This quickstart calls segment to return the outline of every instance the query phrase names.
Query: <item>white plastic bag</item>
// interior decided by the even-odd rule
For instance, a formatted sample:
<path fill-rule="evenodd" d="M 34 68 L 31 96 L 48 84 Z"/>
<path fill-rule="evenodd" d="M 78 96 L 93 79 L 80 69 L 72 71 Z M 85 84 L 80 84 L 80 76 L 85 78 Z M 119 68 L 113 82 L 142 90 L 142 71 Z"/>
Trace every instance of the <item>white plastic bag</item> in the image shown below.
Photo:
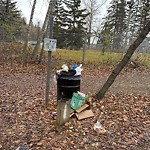
<path fill-rule="evenodd" d="M 104 129 L 104 126 L 103 128 L 101 124 L 98 120 L 94 125 L 94 130 L 98 133 L 102 134 L 106 134 L 107 132 L 108 131 Z"/>
<path fill-rule="evenodd" d="M 76 76 L 81 75 L 82 69 L 83 71 L 82 64 L 80 64 L 80 66 L 75 69 L 76 71 L 75 77 Z"/>

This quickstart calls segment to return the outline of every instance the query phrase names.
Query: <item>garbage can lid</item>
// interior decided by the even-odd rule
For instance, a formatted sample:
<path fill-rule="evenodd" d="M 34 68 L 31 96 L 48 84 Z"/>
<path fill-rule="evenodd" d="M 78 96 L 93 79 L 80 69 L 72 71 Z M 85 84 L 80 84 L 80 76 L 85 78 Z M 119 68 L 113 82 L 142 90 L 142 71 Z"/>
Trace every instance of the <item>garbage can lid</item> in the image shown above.
<path fill-rule="evenodd" d="M 76 73 L 76 71 L 74 70 L 68 70 L 68 72 L 64 71 L 61 71 L 60 74 L 62 77 L 70 77 L 75 75 Z"/>

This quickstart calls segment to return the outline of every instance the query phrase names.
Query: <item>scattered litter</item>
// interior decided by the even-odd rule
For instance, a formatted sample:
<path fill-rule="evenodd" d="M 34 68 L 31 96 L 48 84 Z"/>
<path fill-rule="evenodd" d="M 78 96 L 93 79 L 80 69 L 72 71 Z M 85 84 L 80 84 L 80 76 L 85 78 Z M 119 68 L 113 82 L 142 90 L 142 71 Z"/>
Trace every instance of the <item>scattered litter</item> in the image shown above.
<path fill-rule="evenodd" d="M 76 112 L 79 113 L 89 107 L 89 105 L 88 104 L 84 104 L 84 105 L 77 109 Z"/>
<path fill-rule="evenodd" d="M 29 148 L 25 146 L 20 146 L 15 150 L 29 150 Z"/>
<path fill-rule="evenodd" d="M 70 108 L 70 116 L 71 118 L 74 114 L 74 110 Z"/>
<path fill-rule="evenodd" d="M 70 117 L 72 117 L 74 114 L 76 116 L 78 120 L 80 120 L 85 119 L 90 117 L 94 117 L 94 114 L 90 108 L 90 105 L 86 104 L 85 104 L 76 110 L 71 109 Z"/>
<path fill-rule="evenodd" d="M 53 117 L 57 115 L 57 112 L 52 112 L 51 115 Z"/>
<path fill-rule="evenodd" d="M 79 120 L 87 118 L 92 117 L 94 116 L 94 112 L 93 114 L 92 110 L 86 110 L 79 113 L 76 113 L 76 115 L 78 119 Z"/>
<path fill-rule="evenodd" d="M 73 130 L 75 128 L 72 126 L 68 128 L 70 129 L 68 130 Z"/>
<path fill-rule="evenodd" d="M 85 104 L 85 102 L 87 98 L 87 96 L 83 93 L 79 92 L 75 93 L 74 91 L 70 104 L 70 105 L 72 109 L 76 110 Z"/>
<path fill-rule="evenodd" d="M 98 120 L 94 125 L 94 130 L 98 133 L 102 134 L 106 134 L 107 132 L 108 131 L 104 129 L 106 128 L 102 127 L 102 126 Z"/>

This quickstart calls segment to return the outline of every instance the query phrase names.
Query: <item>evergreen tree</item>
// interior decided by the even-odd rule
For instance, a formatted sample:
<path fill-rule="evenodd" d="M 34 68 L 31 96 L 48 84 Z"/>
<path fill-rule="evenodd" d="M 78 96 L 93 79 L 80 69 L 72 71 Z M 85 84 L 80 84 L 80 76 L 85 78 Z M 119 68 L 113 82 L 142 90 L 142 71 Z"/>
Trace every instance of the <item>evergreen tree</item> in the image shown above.
<path fill-rule="evenodd" d="M 69 32 L 67 39 L 66 44 L 67 42 L 67 47 L 70 47 L 70 49 L 77 49 L 81 48 L 83 43 L 86 31 L 86 28 L 84 27 L 86 23 L 85 18 L 89 15 L 84 11 L 86 11 L 85 9 L 81 9 L 81 0 L 67 0 L 63 2 L 65 3 L 67 7 L 66 12 L 67 16 L 68 28 L 68 34 Z"/>
<path fill-rule="evenodd" d="M 128 7 L 126 7 L 126 15 L 128 19 L 129 17 L 129 21 L 127 18 L 126 22 L 129 22 L 127 28 L 129 28 L 125 31 L 127 31 L 126 37 L 127 36 L 126 38 L 128 39 L 128 45 L 132 44 L 132 42 L 133 42 L 136 37 L 137 39 L 138 34 L 142 31 L 141 30 L 147 23 L 150 18 L 150 1 L 148 0 L 138 0 L 134 1 L 132 0 L 132 5 L 128 5 Z"/>
<path fill-rule="evenodd" d="M 146 26 L 147 23 L 150 19 L 150 1 L 148 0 L 141 0 L 143 1 L 139 0 L 139 2 L 137 8 L 138 15 L 136 17 L 138 18 L 139 22 L 139 26 L 137 34 L 139 33 L 144 26 Z"/>
<path fill-rule="evenodd" d="M 103 36 L 102 34 L 103 40 L 101 41 L 107 41 L 108 38 L 108 36 L 112 36 L 112 43 L 113 49 L 121 49 L 123 45 L 123 38 L 122 38 L 124 34 L 124 32 L 126 28 L 125 20 L 126 16 L 125 9 L 125 0 L 118 0 L 120 1 L 113 0 L 111 3 L 111 5 L 108 10 L 108 14 L 106 18 L 105 19 L 104 27 L 103 28 L 102 32 Z M 107 39 L 105 39 L 106 37 Z M 109 39 L 110 41 L 110 38 Z"/>
<path fill-rule="evenodd" d="M 11 2 L 11 0 L 1 0 L 0 3 L 0 9 L 1 7 L 0 12 L 0 31 L 3 35 L 3 41 L 4 39 L 7 40 L 12 40 L 12 38 L 20 25 L 21 21 L 21 14 L 19 10 L 17 10 L 16 6 L 16 2 Z"/>
<path fill-rule="evenodd" d="M 64 42 L 66 39 L 66 30 L 67 32 L 66 28 L 67 24 L 65 11 L 64 9 L 63 2 L 62 0 L 58 0 L 56 4 L 55 12 L 54 16 L 55 14 L 54 21 L 54 30 L 53 28 L 54 32 L 54 38 L 57 39 L 57 47 L 62 48 L 66 47 L 65 44 L 65 42 Z"/>
<path fill-rule="evenodd" d="M 73 49 L 80 49 L 82 46 L 85 34 L 86 34 L 86 30 L 85 25 L 86 23 L 85 18 L 86 18 L 88 14 L 86 12 L 85 14 L 85 9 L 81 9 L 81 0 L 65 0 L 63 1 L 58 1 L 56 11 L 56 15 L 54 27 L 54 31 L 57 36 L 59 36 L 57 40 L 58 40 L 58 46 Z"/>
<path fill-rule="evenodd" d="M 106 17 L 104 21 L 105 22 L 101 34 L 101 38 L 97 41 L 103 45 L 104 43 L 101 42 L 106 41 L 107 41 L 109 34 L 112 36 L 111 44 L 112 44 L 113 49 L 119 49 L 128 48 L 125 46 L 129 46 L 134 40 L 137 37 L 141 30 L 147 23 L 150 18 L 150 1 L 148 0 L 132 0 L 128 1 L 122 0 L 115 1 L 117 0 L 112 0 L 111 5 L 107 11 L 108 12 Z"/>

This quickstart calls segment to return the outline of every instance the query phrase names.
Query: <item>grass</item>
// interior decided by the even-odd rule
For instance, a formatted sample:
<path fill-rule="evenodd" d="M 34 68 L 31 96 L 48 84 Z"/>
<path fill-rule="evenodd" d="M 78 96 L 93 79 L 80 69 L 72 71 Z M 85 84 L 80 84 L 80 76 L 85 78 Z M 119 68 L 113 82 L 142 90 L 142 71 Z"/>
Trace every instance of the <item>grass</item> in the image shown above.
<path fill-rule="evenodd" d="M 93 65 L 95 68 L 101 66 L 112 68 L 113 67 L 121 61 L 123 57 L 123 55 L 122 53 L 110 52 L 105 52 L 103 55 L 100 51 L 90 50 L 86 50 L 85 55 L 85 61 L 83 62 L 88 65 Z M 65 50 L 57 49 L 57 51 L 52 53 L 52 55 L 54 62 L 52 62 L 58 66 L 60 66 L 65 63 L 68 65 L 77 64 L 83 63 L 82 61 L 83 51 L 81 50 Z M 1 61 L 0 62 L 5 63 L 9 63 L 9 60 L 14 61 L 13 58 L 17 58 L 17 60 L 14 60 L 20 62 L 19 61 L 19 59 L 23 59 L 21 57 L 22 49 L 22 45 L 13 43 L 0 43 L 0 51 L 2 55 L 1 57 Z M 150 54 L 147 54 L 135 53 L 132 57 L 131 59 L 135 61 L 139 66 L 142 66 L 146 68 L 150 68 Z M 31 55 L 30 54 L 33 49 L 29 48 L 29 54 L 27 55 Z"/>
<path fill-rule="evenodd" d="M 85 54 L 85 59 L 84 63 L 87 64 L 94 64 L 94 66 L 99 66 L 114 67 L 118 62 L 122 60 L 123 56 L 123 54 L 122 53 L 108 52 L 107 52 L 103 55 L 101 52 L 92 50 L 87 50 Z M 67 62 L 74 63 L 82 63 L 82 57 L 83 53 L 80 49 L 80 51 L 70 50 L 60 50 L 60 49 L 58 50 L 52 54 L 54 58 L 60 59 L 59 60 L 63 63 L 69 63 Z M 136 62 L 139 66 L 144 66 L 142 67 L 150 68 L 150 54 L 139 54 L 135 53 L 132 57 L 131 59 Z"/>
<path fill-rule="evenodd" d="M 122 54 L 120 54 L 108 52 L 103 55 L 98 51 L 93 51 L 95 50 L 91 51 L 90 50 L 86 51 L 85 55 L 85 59 L 84 63 L 87 64 L 92 64 L 106 66 L 114 66 L 121 58 Z M 64 61 L 68 62 L 72 61 L 70 62 L 78 63 L 82 63 L 82 59 L 83 53 L 80 49 L 80 51 L 70 50 L 58 50 L 52 55 L 56 58 L 58 58 Z"/>
<path fill-rule="evenodd" d="M 140 54 L 135 53 L 132 58 L 133 59 L 137 61 L 137 62 L 140 66 L 144 66 L 146 68 L 150 68 L 150 54 L 144 54 L 140 53 Z"/>

